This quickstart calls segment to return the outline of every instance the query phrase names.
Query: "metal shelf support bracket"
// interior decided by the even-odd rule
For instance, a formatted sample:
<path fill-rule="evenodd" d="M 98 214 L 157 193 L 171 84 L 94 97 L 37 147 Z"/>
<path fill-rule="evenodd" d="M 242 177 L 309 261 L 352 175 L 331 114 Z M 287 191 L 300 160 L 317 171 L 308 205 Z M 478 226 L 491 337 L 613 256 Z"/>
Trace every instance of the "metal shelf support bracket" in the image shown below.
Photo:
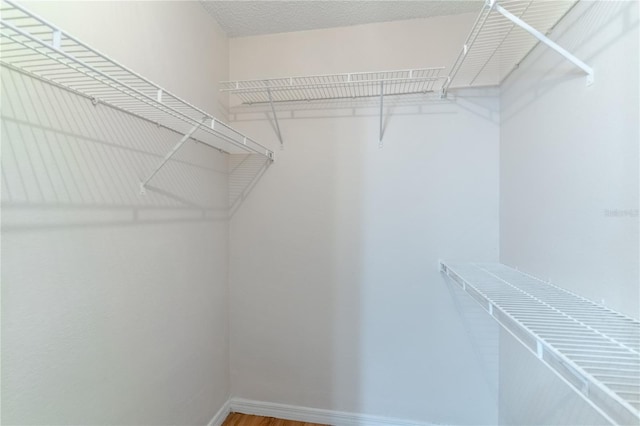
<path fill-rule="evenodd" d="M 271 90 L 268 86 L 267 91 L 269 99 L 270 106 L 272 111 L 273 118 L 275 125 L 276 133 L 280 143 L 281 149 L 283 149 L 283 141 L 280 128 L 273 101 Z"/>
<path fill-rule="evenodd" d="M 488 0 L 488 5 L 496 11 L 512 22 L 528 32 L 540 41 L 561 55 L 566 59 L 585 72 L 586 76 L 586 85 L 589 86 L 593 84 L 594 80 L 594 73 L 593 69 L 581 60 L 559 45 L 547 37 L 547 36 L 531 26 L 527 23 L 504 8 L 495 0 Z"/>
<path fill-rule="evenodd" d="M 140 183 L 140 194 L 146 194 L 146 185 L 172 157 L 189 139 L 193 134 L 197 130 L 204 124 L 208 117 L 204 117 L 201 121 L 192 127 L 180 140 L 173 148 L 163 159 L 160 163 L 150 174 L 147 178 Z"/>
<path fill-rule="evenodd" d="M 383 128 L 384 122 L 383 124 L 383 119 L 384 97 L 384 83 L 382 80 L 380 83 L 380 116 L 379 137 L 379 148 L 383 148 L 383 142 L 382 142 L 384 130 Z"/>

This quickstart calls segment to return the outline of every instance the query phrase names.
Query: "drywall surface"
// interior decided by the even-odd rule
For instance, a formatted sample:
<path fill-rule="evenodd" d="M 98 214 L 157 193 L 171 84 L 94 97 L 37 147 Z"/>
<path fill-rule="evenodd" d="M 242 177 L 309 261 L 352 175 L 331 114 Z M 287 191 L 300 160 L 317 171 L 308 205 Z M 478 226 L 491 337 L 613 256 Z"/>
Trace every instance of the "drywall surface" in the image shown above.
<path fill-rule="evenodd" d="M 228 227 L 227 210 L 227 157 L 202 145 L 188 144 L 151 180 L 146 196 L 139 196 L 139 182 L 179 140 L 181 136 L 65 91 L 2 68 L 2 424 L 207 424 L 229 396 L 227 304 Z M 219 108 L 211 75 L 226 76 L 226 40 L 197 3 L 185 2 L 26 3 L 30 7 L 79 37 L 209 111 Z"/>
<path fill-rule="evenodd" d="M 387 100 L 383 149 L 378 148 L 379 108 L 377 102 L 330 102 L 278 107 L 285 148 L 280 152 L 266 109 L 237 107 L 230 112 L 236 126 L 258 136 L 276 149 L 277 161 L 263 174 L 231 219 L 230 289 L 231 371 L 232 395 L 250 399 L 445 424 L 496 424 L 498 420 L 497 395 L 498 332 L 495 324 L 465 296 L 447 286 L 438 271 L 437 259 L 466 260 L 498 260 L 498 100 L 496 91 L 472 91 L 448 102 L 426 101 L 424 96 L 410 97 L 396 103 Z M 474 17 L 466 15 L 455 17 L 236 39 L 230 40 L 230 75 L 235 79 L 433 66 L 451 63 Z"/>
<path fill-rule="evenodd" d="M 638 27 L 638 2 L 580 2 L 554 31 L 552 37 L 595 69 L 595 83 L 587 88 L 584 76 L 559 56 L 539 45 L 501 87 L 500 196 L 500 257 L 502 262 L 551 281 L 561 286 L 634 317 L 640 317 L 639 236 L 639 104 Z M 504 424 L 602 424 L 606 422 L 528 353 L 503 336 L 501 340 L 500 373 L 500 417 Z"/>
<path fill-rule="evenodd" d="M 539 46 L 501 88 L 501 260 L 599 302 L 636 318 L 640 317 L 639 229 L 639 106 L 638 2 L 615 2 L 582 2 L 554 32 L 552 36 L 595 69 L 595 83 L 588 88 L 579 71 L 555 53 Z"/>
<path fill-rule="evenodd" d="M 248 37 L 231 38 L 229 42 L 230 50 L 230 76 L 234 79 L 252 79 L 339 73 L 435 67 L 450 67 L 459 51 L 475 18 L 475 13 L 461 15 L 364 25 L 322 30 L 316 30 Z"/>

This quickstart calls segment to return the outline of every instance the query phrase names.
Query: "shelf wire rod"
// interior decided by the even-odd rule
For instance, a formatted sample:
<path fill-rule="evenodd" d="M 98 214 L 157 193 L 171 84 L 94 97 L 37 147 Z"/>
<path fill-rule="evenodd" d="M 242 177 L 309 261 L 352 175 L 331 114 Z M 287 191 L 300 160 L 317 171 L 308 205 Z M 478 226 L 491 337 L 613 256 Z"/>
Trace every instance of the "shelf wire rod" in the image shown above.
<path fill-rule="evenodd" d="M 317 82 L 314 86 L 318 99 L 323 99 L 324 97 L 323 91 L 327 86 L 326 77 L 317 77 L 316 80 Z M 335 83 L 330 83 L 333 84 Z"/>
<path fill-rule="evenodd" d="M 302 89 L 307 93 L 307 97 L 310 99 L 317 98 L 318 96 L 317 90 L 311 78 L 302 78 L 303 85 Z"/>
<path fill-rule="evenodd" d="M 459 53 L 455 61 L 447 80 L 445 82 L 443 89 L 446 92 L 457 75 L 469 49 L 477 37 L 480 31 L 490 14 L 487 8 L 486 3 L 483 7 L 483 11 L 479 14 L 470 32 L 465 41 L 463 49 Z"/>
<path fill-rule="evenodd" d="M 330 82 L 323 88 L 323 92 L 325 99 L 329 99 L 336 96 L 336 92 L 339 87 L 339 85 L 338 84 L 327 77 L 325 77 L 324 80 Z"/>
<path fill-rule="evenodd" d="M 579 330 L 582 328 L 578 326 L 572 326 L 569 324 L 558 324 L 553 321 L 545 321 L 543 318 L 537 317 L 535 318 L 529 318 L 530 322 L 538 327 L 543 328 L 546 326 L 548 326 L 550 330 Z M 608 335 L 613 334 L 614 328 L 605 328 L 604 331 L 606 331 Z M 630 336 L 630 334 L 623 334 L 622 336 L 626 336 Z M 621 336 L 620 334 L 614 334 L 617 336 Z M 501 305 L 506 306 L 502 302 Z"/>
<path fill-rule="evenodd" d="M 290 88 L 292 89 L 288 89 L 288 93 L 292 93 L 291 94 L 289 97 L 290 99 L 299 100 L 304 100 L 304 97 L 300 89 L 294 88 Z M 285 99 L 286 101 L 286 96 Z"/>
<path fill-rule="evenodd" d="M 482 29 L 482 34 L 475 42 L 472 49 L 468 50 L 464 59 L 464 74 L 473 73 L 482 65 L 474 62 L 485 62 L 479 57 L 495 52 L 495 47 L 505 32 L 504 17 L 498 13 L 491 13 Z M 547 28 L 551 27 L 557 22 L 558 18 L 567 14 L 566 2 L 556 4 L 551 2 L 522 2 L 518 3 L 502 1 L 500 3 L 535 27 Z M 529 43 L 530 34 L 516 26 L 519 31 L 512 31 L 509 39 L 504 42 L 500 50 L 502 61 L 486 65 L 492 70 L 496 69 L 500 75 L 501 82 L 528 53 L 536 44 L 533 38 Z M 478 23 L 487 11 L 483 10 L 476 21 Z M 457 62 L 451 70 L 458 72 L 454 69 L 462 65 Z M 478 58 L 473 60 L 474 55 Z M 475 32 L 475 27 L 471 33 Z"/>
<path fill-rule="evenodd" d="M 628 361 L 622 362 L 608 362 L 607 360 L 593 359 L 589 359 L 584 357 L 578 361 L 585 365 L 585 369 L 595 370 L 599 371 L 606 370 L 613 370 L 617 372 L 627 372 L 634 373 L 640 377 L 640 371 L 637 367 L 637 363 L 629 363 Z"/>
<path fill-rule="evenodd" d="M 49 80 L 36 74 L 33 74 L 23 69 L 0 61 L 1 65 L 7 68 L 40 81 L 81 97 L 90 100 L 91 98 L 88 94 L 74 89 L 68 86 L 63 85 L 54 81 Z M 151 119 L 148 115 L 146 116 L 138 114 L 131 109 L 127 109 L 111 104 L 106 104 L 108 107 L 151 124 L 155 125 L 174 133 L 182 134 L 174 128 L 167 125 L 159 123 Z M 229 152 L 209 144 L 201 140 L 200 140 L 204 145 L 218 150 L 229 155 Z M 181 119 L 179 123 L 185 123 Z"/>
<path fill-rule="evenodd" d="M 581 333 L 576 331 L 569 333 L 555 332 L 552 330 L 541 328 L 537 328 L 539 335 L 549 340 L 558 340 L 562 339 L 568 341 L 572 341 L 599 342 L 604 342 L 610 345 L 612 345 L 611 343 L 607 343 L 604 339 L 592 336 L 592 333 Z"/>
<path fill-rule="evenodd" d="M 340 78 L 325 77 L 330 84 L 327 89 L 326 99 L 334 99 L 343 96 L 344 92 L 343 86 L 341 86 L 340 82 Z"/>
<path fill-rule="evenodd" d="M 344 86 L 341 85 L 339 80 L 335 81 L 334 81 L 332 86 L 330 87 L 329 92 L 329 98 L 333 98 L 340 97 L 344 96 Z"/>
<path fill-rule="evenodd" d="M 154 107 L 154 105 L 144 99 L 147 96 L 134 89 L 120 87 L 122 84 L 110 77 L 95 69 L 88 65 L 84 65 L 81 63 L 76 63 L 74 59 L 69 57 L 63 52 L 53 50 L 57 53 L 59 53 L 65 57 L 64 59 L 69 60 L 69 63 L 62 62 L 61 59 L 53 57 L 48 53 L 40 52 L 40 54 L 47 56 L 54 60 L 58 61 L 64 65 L 91 78 L 120 92 L 128 96 L 133 97 L 144 103 L 148 104 L 149 106 Z M 113 80 L 113 83 L 99 79 L 98 77 L 104 78 L 106 80 Z M 185 115 L 186 119 L 192 120 L 192 118 Z M 96 74 L 95 76 L 90 74 L 91 71 Z M 49 46 L 45 47 L 49 49 L 54 49 Z M 85 71 L 83 68 L 86 68 L 90 71 Z M 184 115 L 178 111 L 175 112 Z M 20 32 L 17 28 L 16 32 Z M 30 48 L 30 47 L 25 45 L 25 47 Z M 165 111 L 166 112 L 171 114 L 171 112 Z"/>
<path fill-rule="evenodd" d="M 587 75 L 587 85 L 591 85 L 594 80 L 594 70 L 575 56 L 559 45 L 531 26 L 496 3 L 496 0 L 491 0 L 494 4 L 494 8 L 505 17 L 515 23 L 561 55 L 566 59 L 584 71 Z"/>
<path fill-rule="evenodd" d="M 621 343 L 607 336 L 595 329 L 586 324 L 575 319 L 567 315 L 540 299 L 530 294 L 524 290 L 518 288 L 514 286 L 510 283 L 499 276 L 488 270 L 480 266 L 476 265 L 476 267 L 493 277 L 518 291 L 519 291 L 537 301 L 546 307 L 550 308 L 558 313 L 564 317 L 584 326 L 586 328 L 601 336 L 606 339 L 616 343 L 639 355 L 638 352 L 621 344 Z"/>
<path fill-rule="evenodd" d="M 509 37 L 515 27 L 515 24 L 512 24 L 501 39 L 493 52 L 489 56 L 486 61 L 477 72 L 473 77 L 469 83 L 472 86 L 478 77 L 486 67 L 488 63 L 492 60 L 498 51 L 500 51 L 502 45 Z M 520 16 L 526 13 L 530 6 L 531 6 L 532 2 L 528 2 Z"/>
<path fill-rule="evenodd" d="M 639 321 L 635 319 L 620 313 L 612 310 L 605 306 L 599 305 L 594 302 L 579 295 L 569 291 L 561 288 L 550 282 L 545 282 L 546 285 L 553 288 L 559 292 L 559 294 L 568 294 L 584 303 L 601 309 L 617 317 L 623 317 L 626 321 L 630 321 L 636 326 L 640 325 Z M 519 273 L 528 277 L 535 282 L 540 282 L 540 280 L 524 272 L 519 271 Z M 640 336 L 640 334 L 637 335 Z"/>
<path fill-rule="evenodd" d="M 341 97 L 343 96 L 344 88 L 340 83 L 340 81 L 334 81 L 332 85 L 329 88 L 329 94 L 328 99 L 334 98 Z"/>
<path fill-rule="evenodd" d="M 71 69 L 84 75 L 100 84 L 105 90 L 109 90 L 103 86 L 107 86 L 121 93 L 121 95 L 114 95 L 119 102 L 123 103 L 121 96 L 126 96 L 126 99 L 136 102 L 133 99 L 150 106 L 156 110 L 160 111 L 182 121 L 189 123 L 195 121 L 190 117 L 181 111 L 174 109 L 167 109 L 161 104 L 156 106 L 145 100 L 144 97 L 148 97 L 144 93 L 140 93 L 134 89 L 128 89 L 139 93 L 139 95 L 135 95 L 110 83 L 99 78 L 102 73 L 97 70 L 92 70 L 89 66 L 85 66 L 80 63 L 75 63 L 71 57 L 70 64 L 62 63 L 60 58 L 51 57 L 48 53 L 38 52 L 41 54 L 49 57 L 53 60 L 60 62 L 64 66 L 71 68 Z M 239 142 L 235 141 L 230 138 L 223 138 L 221 134 L 209 132 L 222 139 L 239 147 Z M 266 156 L 270 157 L 270 151 L 258 144 L 253 142 L 262 149 L 251 148 L 257 153 L 264 154 L 263 150 L 267 153 Z M 189 108 L 199 111 L 196 107 L 194 107 L 189 104 L 185 104 L 178 98 L 174 96 L 177 102 L 181 103 Z M 92 75 L 88 72 L 80 68 L 82 67 L 89 68 L 90 71 L 98 75 Z M 45 80 L 55 82 L 55 80 L 51 80 L 45 77 Z M 44 46 L 48 49 L 52 49 L 50 46 Z M 65 56 L 64 52 L 57 52 Z M 19 43 L 24 45 L 24 43 L 17 41 Z M 224 124 L 216 120 L 217 123 Z M 29 49 L 30 47 L 25 45 Z"/>
<path fill-rule="evenodd" d="M 39 44 L 44 48 L 52 50 L 56 53 L 65 57 L 73 63 L 83 65 L 61 49 L 56 49 L 42 40 L 36 38 L 29 33 L 23 31 L 8 23 L 4 20 L 0 20 L 2 25 L 6 26 L 18 34 L 23 36 L 35 43 Z M 51 31 L 60 31 L 55 25 L 51 24 L 39 17 L 34 16 L 24 8 L 9 0 L 3 0 L 17 10 L 41 22 L 45 26 L 51 29 Z M 69 41 L 74 43 L 81 48 L 94 53 L 98 56 L 104 56 L 75 38 L 65 33 L 64 35 Z M 144 78 L 135 72 L 124 67 L 118 64 L 113 63 L 124 71 L 138 78 L 156 89 L 161 89 L 160 87 Z M 196 111 L 203 116 L 208 114 L 174 95 L 181 103 Z M 39 52 L 39 53 L 49 57 L 48 53 Z M 93 71 L 102 74 L 100 71 L 94 69 Z M 53 58 L 52 59 L 60 61 L 59 59 Z M 25 47 L 30 48 L 26 44 Z"/>
<path fill-rule="evenodd" d="M 271 160 L 273 160 L 273 153 L 269 150 L 248 137 L 245 137 L 246 142 L 250 142 L 252 146 L 250 147 L 246 144 L 240 144 L 230 136 L 206 126 L 202 126 L 201 130 L 210 134 L 221 140 L 236 146 L 246 152 L 253 154 L 258 154 L 266 156 Z M 227 152 L 218 146 L 203 140 L 203 144 L 220 151 Z M 219 127 L 225 124 L 215 120 L 215 126 Z"/>
<path fill-rule="evenodd" d="M 398 90 L 401 92 L 403 91 L 406 92 L 410 91 L 410 80 L 413 76 L 413 71 L 410 70 L 409 73 L 408 79 L 404 79 L 401 86 Z"/>
<path fill-rule="evenodd" d="M 540 359 L 546 364 L 566 383 L 572 387 L 595 409 L 613 424 L 617 424 L 609 414 L 623 417 L 626 415 L 615 410 L 611 411 L 599 405 L 592 395 L 592 392 L 601 392 L 605 395 L 611 396 L 614 392 L 609 389 L 600 381 L 588 379 L 594 375 L 578 364 L 579 359 L 585 359 L 584 355 L 570 358 L 566 355 L 549 346 L 549 355 L 556 357 L 556 361 L 564 365 L 565 371 L 572 374 L 576 379 L 581 381 L 583 386 L 580 387 L 572 380 L 567 379 L 563 373 L 551 364 L 544 358 Z M 454 282 L 458 284 L 462 289 L 467 291 L 471 288 L 477 291 L 479 290 L 472 285 L 467 283 L 469 274 L 476 279 L 477 284 L 482 284 L 477 278 L 477 274 L 467 273 L 467 278 L 464 278 L 441 261 L 440 266 L 442 272 Z M 520 321 L 498 305 L 496 305 L 492 311 L 498 311 L 512 323 L 531 333 L 533 332 L 520 322 Z M 513 336 L 529 349 L 536 354 L 536 350 L 531 348 L 526 340 L 522 339 L 518 332 L 514 331 L 508 323 L 492 314 L 505 328 Z M 637 411 L 623 398 L 618 395 L 611 400 L 627 410 L 634 410 L 629 412 L 638 417 Z M 600 356 L 587 358 L 586 359 L 596 358 L 590 362 L 602 364 L 608 366 L 612 363 L 605 357 Z M 507 282 L 492 274 L 485 269 L 484 271 L 495 279 L 501 281 L 506 289 L 514 286 Z M 615 362 L 616 365 L 622 364 L 632 366 L 636 364 L 629 364 L 627 358 L 625 362 Z M 493 302 L 489 299 L 484 299 L 491 307 Z M 474 299 L 484 307 L 484 303 L 474 297 Z M 484 270 L 479 266 L 474 264 L 473 267 L 479 269 Z M 587 385 L 594 385 L 593 389 Z M 542 355 L 538 350 L 538 356 Z"/>
<path fill-rule="evenodd" d="M 337 98 L 344 97 L 345 95 L 345 89 L 344 85 L 342 85 L 340 80 L 337 80 L 332 88 L 331 94 L 332 92 L 332 98 Z"/>
<path fill-rule="evenodd" d="M 318 85 L 318 91 L 319 89 L 321 99 L 326 99 L 330 97 L 328 93 L 328 87 L 330 87 L 330 85 L 328 84 L 324 84 L 326 82 L 326 78 L 322 78 L 321 80 L 323 84 L 322 84 Z"/>
<path fill-rule="evenodd" d="M 340 87 L 340 93 L 342 97 L 347 98 L 349 97 L 349 93 L 348 86 L 347 86 L 343 84 Z M 344 82 L 344 76 L 338 81 L 343 82 Z"/>
<path fill-rule="evenodd" d="M 301 78 L 295 78 L 293 82 L 292 88 L 294 88 L 298 90 L 302 95 L 302 97 L 306 99 L 310 98 L 309 92 L 307 89 L 307 84 L 305 80 Z"/>
<path fill-rule="evenodd" d="M 612 418 L 599 407 L 595 403 L 585 392 L 584 387 L 585 380 L 577 363 L 559 352 L 555 351 L 561 360 L 569 367 L 569 371 L 577 380 L 581 381 L 583 385 L 582 389 L 555 369 L 551 368 L 558 376 L 562 380 L 568 385 L 574 388 L 582 398 L 607 419 L 612 423 L 615 424 Z M 498 305 L 494 306 L 493 301 L 489 298 L 483 295 L 485 300 L 481 302 L 477 298 L 472 298 L 477 302 L 481 304 L 493 317 L 498 319 L 499 323 L 517 340 L 534 353 L 536 353 L 535 349 L 530 347 L 530 343 L 525 340 L 504 321 L 495 315 L 496 311 L 508 319 L 511 323 L 524 330 L 529 330 L 526 326 L 510 313 Z M 440 263 L 441 271 L 449 278 L 456 283 L 465 291 L 468 291 L 471 287 L 481 294 L 480 290 L 466 282 L 468 281 L 444 263 Z M 540 354 L 538 351 L 537 355 L 541 361 L 548 364 L 544 358 L 540 358 Z M 488 303 L 489 308 L 485 307 L 485 302 Z M 537 343 L 540 340 L 535 339 Z"/>
<path fill-rule="evenodd" d="M 287 92 L 294 89 L 304 90 L 315 95 L 310 98 L 322 98 L 322 92 L 318 91 L 323 89 L 332 90 L 339 86 L 348 88 L 353 87 L 376 87 L 376 84 L 383 80 L 386 83 L 393 83 L 406 81 L 413 82 L 418 82 L 445 79 L 442 77 L 420 77 L 411 79 L 399 78 L 393 78 L 369 80 L 354 80 L 350 82 L 339 81 L 337 82 L 324 81 L 301 83 L 283 86 L 279 85 L 270 85 L 271 91 Z M 221 89 L 221 91 L 231 92 L 236 94 L 249 93 L 261 93 L 266 92 L 266 87 L 245 87 L 243 88 Z"/>
<path fill-rule="evenodd" d="M 254 95 L 250 93 L 238 93 L 238 95 L 242 101 L 242 102 L 246 104 L 250 104 L 254 102 Z"/>
<path fill-rule="evenodd" d="M 35 38 L 32 34 L 25 32 L 9 23 L 6 19 L 1 19 L 0 23 L 4 29 L 2 37 L 8 37 L 15 43 L 69 67 L 73 71 L 81 73 L 101 84 L 106 85 L 130 97 L 147 104 L 155 110 L 160 110 L 165 113 L 188 123 L 192 124 L 198 120 L 188 116 L 182 111 L 189 109 L 196 112 L 202 116 L 208 116 L 204 112 L 183 100 L 172 95 L 181 105 L 181 109 L 167 109 L 161 104 L 152 104 L 144 99 L 148 96 L 115 80 L 111 83 L 108 81 L 113 79 L 93 67 L 78 60 L 42 39 Z M 63 34 L 65 38 L 65 45 L 72 42 L 90 52 L 95 52 L 96 56 L 101 56 L 100 54 L 67 34 Z M 118 65 L 120 69 L 140 79 L 146 85 L 159 89 L 159 87 L 130 70 Z M 39 18 L 33 17 L 40 21 L 52 31 L 59 31 L 56 27 Z M 24 14 L 31 14 L 11 1 L 6 2 Z M 269 156 L 270 151 L 258 144 L 254 143 L 262 148 L 255 151 Z M 238 141 L 227 141 L 238 146 Z M 6 34 L 11 30 L 15 34 Z M 220 135 L 212 133 L 216 136 L 220 137 Z M 45 78 L 51 82 L 56 82 Z"/>
<path fill-rule="evenodd" d="M 199 129 L 201 125 L 203 125 L 207 119 L 205 116 L 199 123 L 195 125 L 187 132 L 167 155 L 163 159 L 160 163 L 151 173 L 147 178 L 140 183 L 140 193 L 145 195 L 146 191 L 146 185 L 173 156 L 188 140 L 195 131 Z"/>
<path fill-rule="evenodd" d="M 560 350 L 575 351 L 590 353 L 609 353 L 624 359 L 625 358 L 635 359 L 638 358 L 619 347 L 613 344 L 608 344 L 600 342 L 591 342 L 591 343 L 566 339 L 553 339 L 557 342 L 554 346 Z"/>

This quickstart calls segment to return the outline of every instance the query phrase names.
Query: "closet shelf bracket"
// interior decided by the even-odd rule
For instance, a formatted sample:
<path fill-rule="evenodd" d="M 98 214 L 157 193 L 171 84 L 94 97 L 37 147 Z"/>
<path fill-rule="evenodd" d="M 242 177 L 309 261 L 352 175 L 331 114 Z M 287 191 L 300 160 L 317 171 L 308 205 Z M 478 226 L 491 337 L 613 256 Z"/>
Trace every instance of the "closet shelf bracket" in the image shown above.
<path fill-rule="evenodd" d="M 591 85 L 594 80 L 594 70 L 583 61 L 551 39 L 547 35 L 569 12 L 579 0 L 560 0 L 550 1 L 528 0 L 486 0 L 479 13 L 450 70 L 449 74 L 442 87 L 444 96 L 451 87 L 456 88 L 498 86 L 514 71 L 538 44 L 547 46 L 586 74 L 586 85 Z"/>
<path fill-rule="evenodd" d="M 379 134 L 379 148 L 383 148 L 383 141 L 382 143 L 383 135 L 383 118 L 384 96 L 384 81 L 380 81 L 380 113 Z"/>
<path fill-rule="evenodd" d="M 581 60 L 545 35 L 518 17 L 507 10 L 499 4 L 497 0 L 487 0 L 489 3 L 489 7 L 494 9 L 506 18 L 528 32 L 540 41 L 558 53 L 583 71 L 586 75 L 586 85 L 589 86 L 593 84 L 594 80 L 594 73 L 593 69 Z"/>
<path fill-rule="evenodd" d="M 146 186 L 148 183 L 160 170 L 177 152 L 206 121 L 209 117 L 204 117 L 200 122 L 192 127 L 179 141 L 174 147 L 163 159 L 155 169 L 151 172 L 147 178 L 140 183 L 140 193 L 144 195 L 146 192 Z"/>
<path fill-rule="evenodd" d="M 270 105 L 272 112 L 274 122 L 275 126 L 276 134 L 280 143 L 281 150 L 282 148 L 283 150 L 283 141 L 281 132 L 276 112 L 270 87 L 267 87 L 267 91 Z"/>

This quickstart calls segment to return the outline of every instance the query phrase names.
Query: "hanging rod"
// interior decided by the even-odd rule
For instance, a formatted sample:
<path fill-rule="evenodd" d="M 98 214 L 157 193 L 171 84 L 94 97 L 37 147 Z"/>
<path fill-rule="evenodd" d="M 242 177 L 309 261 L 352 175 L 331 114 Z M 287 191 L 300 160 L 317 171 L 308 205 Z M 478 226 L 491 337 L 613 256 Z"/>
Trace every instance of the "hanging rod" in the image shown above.
<path fill-rule="evenodd" d="M 10 0 L 4 0 L 0 12 L 0 64 L 92 98 L 95 105 L 103 103 L 175 131 L 184 135 L 190 132 L 193 126 L 198 126 L 198 140 L 215 148 L 229 152 L 247 152 L 274 159 L 274 152 L 217 119 L 212 115 L 182 99 L 68 34 L 56 26 Z"/>
<path fill-rule="evenodd" d="M 439 266 L 447 281 L 460 287 L 485 309 L 495 320 L 525 346 L 604 417 L 614 424 L 640 424 L 640 321 L 629 317 L 556 286 L 501 264 L 451 264 L 441 261 Z"/>
<path fill-rule="evenodd" d="M 454 63 L 442 89 L 444 94 L 450 87 L 488 86 L 499 85 L 522 61 L 539 42 L 553 49 L 583 71 L 587 77 L 587 86 L 593 83 L 593 70 L 582 61 L 547 37 L 548 32 L 574 7 L 578 0 L 556 0 L 552 1 L 528 0 L 486 0 L 465 42 Z"/>

